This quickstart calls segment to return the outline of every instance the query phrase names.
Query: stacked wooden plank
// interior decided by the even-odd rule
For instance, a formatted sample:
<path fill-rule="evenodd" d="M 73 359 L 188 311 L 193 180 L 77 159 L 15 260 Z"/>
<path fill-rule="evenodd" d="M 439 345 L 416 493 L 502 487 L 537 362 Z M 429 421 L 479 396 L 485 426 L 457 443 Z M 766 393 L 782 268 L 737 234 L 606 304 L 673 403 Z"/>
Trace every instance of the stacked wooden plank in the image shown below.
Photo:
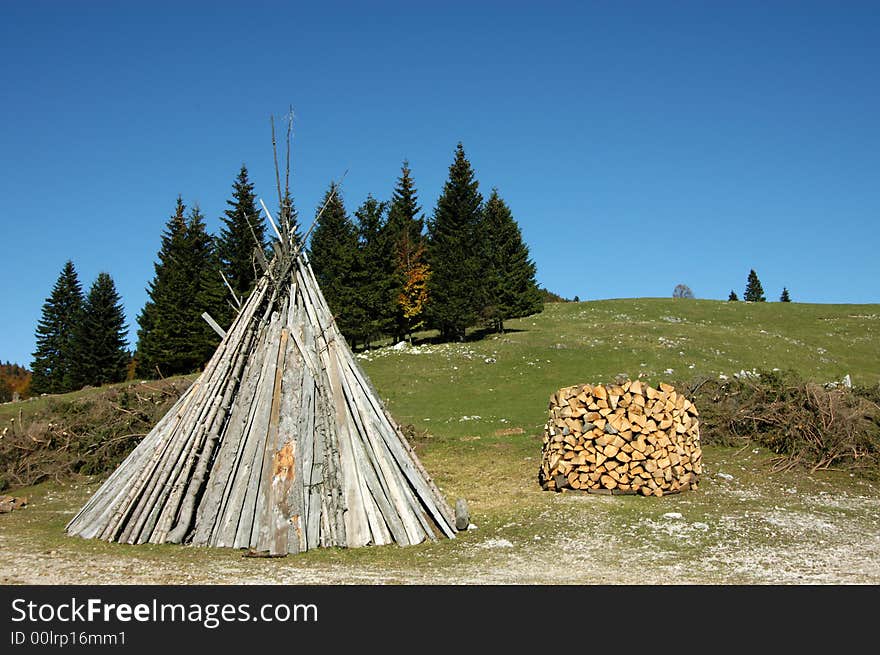
<path fill-rule="evenodd" d="M 456 530 L 453 512 L 431 479 L 357 363 L 335 323 L 304 253 L 295 248 L 293 239 L 281 237 L 272 264 L 264 262 L 265 273 L 240 310 L 199 377 L 70 522 L 67 534 L 135 544 L 167 542 L 242 548 L 275 556 L 322 546 L 354 547 L 395 543 L 406 545 L 444 536 L 452 538 Z"/>
<path fill-rule="evenodd" d="M 637 380 L 621 384 L 599 385 L 584 384 L 561 389 L 550 397 L 548 420 L 545 427 L 539 481 L 545 490 L 582 490 L 592 493 L 662 495 L 696 488 L 702 471 L 702 459 L 697 408 L 671 385 L 661 382 L 657 390 Z"/>

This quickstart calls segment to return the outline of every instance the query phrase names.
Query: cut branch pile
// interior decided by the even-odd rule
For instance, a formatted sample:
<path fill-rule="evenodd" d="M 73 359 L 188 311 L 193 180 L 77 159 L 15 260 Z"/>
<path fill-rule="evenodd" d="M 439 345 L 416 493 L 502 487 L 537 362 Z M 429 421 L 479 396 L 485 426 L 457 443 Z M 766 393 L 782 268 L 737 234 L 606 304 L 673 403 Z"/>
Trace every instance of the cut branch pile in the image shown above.
<path fill-rule="evenodd" d="M 561 389 L 550 397 L 548 420 L 545 427 L 539 481 L 545 490 L 581 490 L 589 493 L 663 495 L 696 488 L 702 471 L 702 456 L 697 408 L 682 394 L 664 382 L 656 390 L 637 380 L 608 386 L 586 384 Z"/>

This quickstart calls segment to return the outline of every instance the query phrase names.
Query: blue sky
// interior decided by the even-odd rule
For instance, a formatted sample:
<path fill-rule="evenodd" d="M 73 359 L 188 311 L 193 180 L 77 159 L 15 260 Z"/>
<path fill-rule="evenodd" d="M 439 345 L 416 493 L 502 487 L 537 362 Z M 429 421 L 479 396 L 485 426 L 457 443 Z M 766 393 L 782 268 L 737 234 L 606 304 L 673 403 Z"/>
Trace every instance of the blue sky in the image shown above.
<path fill-rule="evenodd" d="M 240 165 L 247 164 L 258 195 L 275 204 L 269 117 L 295 109 L 292 186 L 302 222 L 309 223 L 329 182 L 346 172 L 343 196 L 351 212 L 370 194 L 389 198 L 404 158 L 409 159 L 425 213 L 431 213 L 460 139 L 485 193 L 495 186 L 511 207 L 538 268 L 538 282 L 561 295 L 586 299 L 670 296 L 677 283 L 689 284 L 698 298 L 726 299 L 731 288 L 742 294 L 749 270 L 754 267 L 771 301 L 787 286 L 795 302 L 880 303 L 877 218 L 880 207 L 880 4 L 852 2 L 322 2 L 0 2 L 0 163 L 0 359 L 30 364 L 39 312 L 67 258 L 73 260 L 86 290 L 102 270 L 111 274 L 123 299 L 133 338 L 164 225 L 179 193 L 188 205 L 199 204 L 214 232 Z"/>

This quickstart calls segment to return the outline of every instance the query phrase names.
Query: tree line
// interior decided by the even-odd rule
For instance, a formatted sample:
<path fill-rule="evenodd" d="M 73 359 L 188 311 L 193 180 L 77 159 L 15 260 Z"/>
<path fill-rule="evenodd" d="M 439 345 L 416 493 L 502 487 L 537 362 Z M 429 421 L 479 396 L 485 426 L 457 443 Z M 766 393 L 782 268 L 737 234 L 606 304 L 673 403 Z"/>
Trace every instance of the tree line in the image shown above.
<path fill-rule="evenodd" d="M 435 328 L 445 340 L 462 340 L 474 326 L 503 332 L 505 320 L 542 311 L 545 293 L 535 282 L 536 269 L 512 212 L 495 188 L 484 200 L 472 166 L 459 142 L 444 188 L 430 217 L 423 214 L 411 169 L 405 160 L 389 201 L 380 201 L 370 193 L 350 217 L 339 184 L 331 183 L 318 207 L 306 254 L 341 331 L 354 347 L 368 347 L 380 338 L 411 339 L 414 331 Z M 102 272 L 85 297 L 72 262 L 68 260 L 43 308 L 32 365 L 34 393 L 59 393 L 91 385 L 120 381 L 128 377 L 151 377 L 190 373 L 202 367 L 217 347 L 218 337 L 201 315 L 206 312 L 224 328 L 228 326 L 263 272 L 260 260 L 270 260 L 274 252 L 245 164 L 235 179 L 218 235 L 210 235 L 198 204 L 188 208 L 180 195 L 164 226 L 145 305 L 138 314 L 137 343 L 133 353 L 128 352 L 123 308 L 110 275 Z M 298 215 L 290 192 L 279 193 L 276 216 L 289 230 L 298 246 L 304 245 Z"/>
<path fill-rule="evenodd" d="M 748 275 L 745 290 L 743 296 L 744 300 L 750 302 L 766 302 L 766 297 L 762 286 L 754 269 L 751 269 Z M 673 291 L 672 297 L 691 299 L 695 298 L 693 291 L 686 284 L 677 284 Z M 779 299 L 780 302 L 791 302 L 790 292 L 784 286 Z M 732 289 L 727 300 L 732 302 L 739 301 L 739 296 Z"/>
<path fill-rule="evenodd" d="M 515 218 L 496 187 L 485 200 L 473 169 L 459 142 L 444 187 L 430 218 L 422 213 L 410 166 L 405 160 L 389 201 L 379 201 L 370 194 L 354 213 L 353 218 L 348 215 L 340 189 L 332 183 L 320 206 L 327 206 L 315 226 L 309 246 L 310 261 L 323 292 L 343 334 L 355 345 L 367 345 L 385 335 L 396 342 L 411 338 L 414 331 L 431 328 L 439 331 L 441 340 L 456 341 L 464 339 L 469 328 L 483 327 L 491 331 L 504 331 L 504 320 L 541 312 L 544 298 L 535 280 L 536 270 Z"/>

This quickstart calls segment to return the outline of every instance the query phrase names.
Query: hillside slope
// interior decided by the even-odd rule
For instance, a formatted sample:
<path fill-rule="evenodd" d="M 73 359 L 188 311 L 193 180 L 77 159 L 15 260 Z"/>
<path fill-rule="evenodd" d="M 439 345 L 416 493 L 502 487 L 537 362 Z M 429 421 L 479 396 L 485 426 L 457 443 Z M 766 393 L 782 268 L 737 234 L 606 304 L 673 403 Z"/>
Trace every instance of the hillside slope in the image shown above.
<path fill-rule="evenodd" d="M 840 471 L 773 470 L 774 451 L 750 443 L 746 448 L 704 444 L 704 474 L 698 490 L 660 498 L 590 496 L 542 491 L 536 480 L 549 395 L 561 386 L 609 379 L 621 372 L 653 383 L 760 368 L 790 368 L 815 381 L 836 380 L 849 373 L 856 384 L 877 386 L 880 368 L 877 334 L 880 306 L 752 305 L 693 300 L 640 299 L 547 305 L 543 314 L 511 322 L 509 332 L 472 342 L 380 349 L 358 355 L 361 363 L 394 415 L 406 428 L 423 463 L 448 499 L 467 498 L 475 528 L 448 540 L 406 548 L 320 549 L 278 560 L 244 558 L 235 550 L 146 545 L 136 547 L 66 537 L 63 527 L 96 489 L 107 473 L 76 478 L 47 476 L 39 485 L 11 492 L 29 499 L 27 508 L 0 516 L 0 547 L 7 557 L 0 583 L 235 584 L 249 583 L 598 584 L 876 584 L 880 579 L 880 487 L 876 481 Z M 193 378 L 178 378 L 161 381 L 136 382 L 0 406 L 0 454 L 13 464 L 21 451 L 11 444 L 11 432 L 46 441 L 45 454 L 79 441 L 85 446 L 76 454 L 84 464 L 105 465 L 124 455 Z M 35 459 L 24 466 L 41 471 L 47 462 Z M 62 474 L 71 460 L 55 461 Z"/>
<path fill-rule="evenodd" d="M 532 433 L 544 424 L 548 397 L 558 388 L 584 382 L 604 382 L 620 374 L 650 382 L 691 380 L 703 376 L 732 376 L 742 370 L 787 368 L 814 382 L 837 381 L 849 374 L 855 385 L 876 386 L 880 383 L 880 305 L 815 305 L 791 303 L 754 303 L 675 299 L 628 299 L 546 304 L 544 313 L 508 322 L 509 332 L 473 342 L 419 346 L 400 350 L 386 348 L 360 355 L 361 363 L 399 420 L 442 436 L 489 435 L 498 430 L 518 427 Z"/>

